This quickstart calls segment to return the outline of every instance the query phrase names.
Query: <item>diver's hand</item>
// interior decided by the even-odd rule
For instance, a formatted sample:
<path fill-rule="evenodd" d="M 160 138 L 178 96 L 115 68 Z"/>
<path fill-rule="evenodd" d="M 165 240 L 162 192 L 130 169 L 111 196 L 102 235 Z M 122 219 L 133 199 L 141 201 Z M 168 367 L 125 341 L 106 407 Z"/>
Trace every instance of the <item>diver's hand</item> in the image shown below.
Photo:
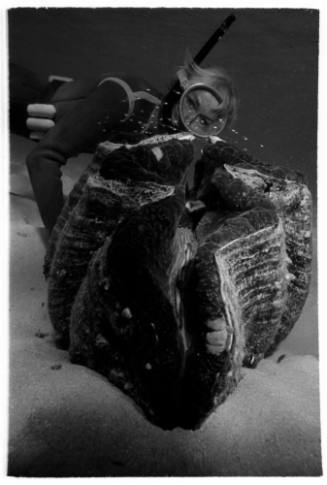
<path fill-rule="evenodd" d="M 29 104 L 27 107 L 27 111 L 28 117 L 26 123 L 27 128 L 31 131 L 30 138 L 38 140 L 42 138 L 51 128 L 55 126 L 55 122 L 54 120 L 56 112 L 55 106 L 51 104 L 45 104 L 37 103 L 35 104 Z"/>
<path fill-rule="evenodd" d="M 39 103 L 27 105 L 27 113 L 28 117 L 26 123 L 27 128 L 31 131 L 30 138 L 38 140 L 43 138 L 50 129 L 54 127 L 56 123 L 66 112 L 71 111 L 80 100 L 59 100 L 49 104 Z"/>
<path fill-rule="evenodd" d="M 66 113 L 70 111 L 82 100 L 83 100 L 90 90 L 90 82 L 81 80 L 79 81 L 64 82 L 56 91 L 48 102 L 44 103 L 39 103 L 29 104 L 27 107 L 27 116 L 26 125 L 31 131 L 30 138 L 38 140 L 42 139 L 49 130 L 54 127 L 57 121 Z"/>

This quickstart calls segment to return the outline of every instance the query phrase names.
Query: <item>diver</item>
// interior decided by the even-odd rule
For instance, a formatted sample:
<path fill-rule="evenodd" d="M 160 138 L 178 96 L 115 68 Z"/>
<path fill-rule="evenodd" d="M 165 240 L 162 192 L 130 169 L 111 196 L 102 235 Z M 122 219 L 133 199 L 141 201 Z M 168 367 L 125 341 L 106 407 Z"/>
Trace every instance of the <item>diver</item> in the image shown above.
<path fill-rule="evenodd" d="M 187 130 L 199 136 L 206 136 L 219 133 L 231 123 L 236 114 L 236 100 L 235 89 L 229 76 L 220 67 L 202 68 L 189 60 L 176 72 L 181 89 L 179 94 L 172 104 L 145 81 L 128 76 L 106 75 L 92 81 L 72 81 L 61 84 L 47 103 L 42 105 L 36 104 L 29 105 L 27 124 L 33 133 L 37 132 L 40 140 L 28 156 L 26 162 L 32 186 L 42 219 L 50 233 L 62 209 L 64 202 L 61 177 L 61 166 L 65 164 L 68 158 L 84 152 L 93 153 L 99 143 L 105 140 L 120 143 L 135 143 L 150 136 L 161 133 L 171 133 Z"/>
<path fill-rule="evenodd" d="M 210 37 L 193 59 L 189 55 L 183 66 L 178 69 L 175 82 L 167 94 L 163 96 L 145 81 L 130 76 L 110 73 L 89 80 L 55 79 L 45 89 L 31 73 L 18 71 L 17 80 L 14 75 L 17 69 L 13 70 L 10 76 L 10 120 L 11 128 L 18 133 L 26 134 L 26 127 L 21 125 L 26 107 L 28 116 L 26 124 L 31 133 L 29 137 L 39 141 L 27 157 L 26 162 L 36 201 L 44 224 L 50 234 L 64 205 L 61 166 L 65 164 L 69 158 L 84 152 L 93 153 L 100 142 L 107 140 L 118 143 L 136 143 L 145 138 L 158 134 L 188 131 L 197 136 L 205 138 L 212 135 L 217 135 L 230 125 L 235 117 L 237 104 L 235 90 L 232 80 L 224 70 L 217 67 L 203 68 L 199 65 L 234 21 L 234 14 L 228 16 L 215 32 Z M 29 105 L 25 102 L 29 97 Z"/>

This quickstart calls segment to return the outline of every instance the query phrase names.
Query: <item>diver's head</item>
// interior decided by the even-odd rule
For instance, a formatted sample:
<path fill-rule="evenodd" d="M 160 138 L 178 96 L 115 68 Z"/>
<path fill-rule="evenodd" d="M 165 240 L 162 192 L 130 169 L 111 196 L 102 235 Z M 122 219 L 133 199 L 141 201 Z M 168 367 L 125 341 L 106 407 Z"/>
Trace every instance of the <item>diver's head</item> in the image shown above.
<path fill-rule="evenodd" d="M 237 98 L 235 89 L 232 81 L 224 69 L 216 67 L 202 68 L 197 65 L 191 60 L 187 59 L 183 66 L 177 71 L 177 75 L 180 86 L 180 93 L 170 100 L 170 107 L 169 114 L 170 122 L 176 129 L 187 130 L 199 136 L 204 136 L 217 135 L 232 123 L 236 116 L 237 106 Z"/>

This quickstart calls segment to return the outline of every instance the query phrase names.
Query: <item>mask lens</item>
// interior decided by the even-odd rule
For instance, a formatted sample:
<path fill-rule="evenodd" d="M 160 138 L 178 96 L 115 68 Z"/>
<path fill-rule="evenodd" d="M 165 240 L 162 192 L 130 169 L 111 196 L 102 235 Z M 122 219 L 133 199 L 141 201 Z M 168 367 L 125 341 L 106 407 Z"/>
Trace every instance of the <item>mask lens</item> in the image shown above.
<path fill-rule="evenodd" d="M 180 119 L 187 130 L 198 136 L 205 137 L 218 135 L 224 128 L 226 124 L 226 117 L 222 106 L 223 102 L 222 98 L 215 90 L 203 85 L 196 84 L 185 90 L 181 98 L 179 106 Z"/>

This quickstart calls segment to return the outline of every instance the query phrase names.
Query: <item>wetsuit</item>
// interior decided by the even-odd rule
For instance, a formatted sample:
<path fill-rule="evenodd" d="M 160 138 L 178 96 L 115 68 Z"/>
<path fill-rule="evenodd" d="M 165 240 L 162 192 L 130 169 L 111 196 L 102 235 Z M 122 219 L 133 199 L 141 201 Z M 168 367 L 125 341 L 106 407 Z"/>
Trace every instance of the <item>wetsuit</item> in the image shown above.
<path fill-rule="evenodd" d="M 115 142 L 135 142 L 156 132 L 155 125 L 150 121 L 160 104 L 160 94 L 142 80 L 124 76 L 104 75 L 99 79 L 91 81 L 74 81 L 63 84 L 56 92 L 50 101 L 56 108 L 55 126 L 49 130 L 45 136 L 36 146 L 28 156 L 26 161 L 33 189 L 43 222 L 49 231 L 51 231 L 64 204 L 61 176 L 61 166 L 66 163 L 68 158 L 83 152 L 92 153 L 99 142 L 109 139 Z"/>

